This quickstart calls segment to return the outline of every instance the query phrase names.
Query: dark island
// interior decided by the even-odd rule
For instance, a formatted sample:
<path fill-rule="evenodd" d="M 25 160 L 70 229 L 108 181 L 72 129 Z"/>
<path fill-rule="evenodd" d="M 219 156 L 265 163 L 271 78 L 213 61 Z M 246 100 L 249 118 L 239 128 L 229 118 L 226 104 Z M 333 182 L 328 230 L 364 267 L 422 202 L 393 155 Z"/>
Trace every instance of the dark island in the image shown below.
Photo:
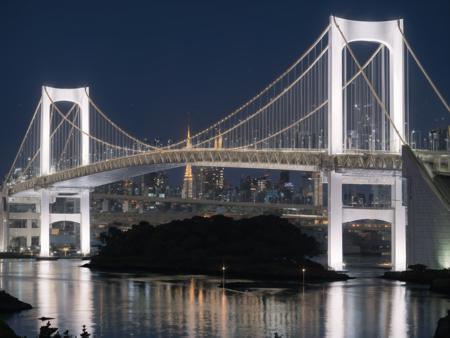
<path fill-rule="evenodd" d="M 325 281 L 348 280 L 347 275 L 328 270 L 307 258 L 319 254 L 319 244 L 315 239 L 302 233 L 300 229 L 278 216 L 262 216 L 237 220 L 222 216 L 215 216 L 208 218 L 198 217 L 172 222 L 158 226 L 152 226 L 147 223 L 141 223 L 125 233 L 112 227 L 103 237 L 105 245 L 95 257 L 86 266 L 94 269 L 122 271 L 144 271 L 173 274 L 191 274 L 222 275 L 222 268 L 225 267 L 227 277 L 273 280 L 298 281 L 302 279 L 303 268 L 306 281 Z"/>
<path fill-rule="evenodd" d="M 0 290 L 0 313 L 5 312 L 17 312 L 30 309 L 33 307 L 31 305 L 21 301 L 18 299 L 12 296 L 4 291 Z"/>
<path fill-rule="evenodd" d="M 0 290 L 0 313 L 11 313 L 31 309 L 32 307 L 31 305 L 21 301 L 14 297 L 4 291 Z M 4 321 L 0 319 L 0 337 L 9 338 L 14 338 L 19 337 L 14 332 Z"/>
<path fill-rule="evenodd" d="M 393 271 L 385 272 L 383 276 L 386 279 L 403 281 L 411 283 L 424 284 L 429 286 L 431 291 L 433 291 L 450 295 L 450 269 L 444 269 L 440 270 L 434 269 L 429 269 L 424 265 L 418 264 L 408 266 L 408 270 L 399 272 Z"/>

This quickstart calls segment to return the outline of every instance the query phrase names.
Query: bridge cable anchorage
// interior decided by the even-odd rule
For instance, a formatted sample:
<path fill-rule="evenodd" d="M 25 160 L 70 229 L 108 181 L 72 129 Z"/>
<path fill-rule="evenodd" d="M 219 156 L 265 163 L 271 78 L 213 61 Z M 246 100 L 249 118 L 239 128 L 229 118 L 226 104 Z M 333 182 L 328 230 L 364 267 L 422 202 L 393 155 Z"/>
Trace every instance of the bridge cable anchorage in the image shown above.
<path fill-rule="evenodd" d="M 327 104 L 328 104 L 328 100 L 326 100 L 323 102 L 318 106 L 310 112 L 304 116 L 303 116 L 292 124 L 276 132 L 276 133 L 269 136 L 264 139 L 259 140 L 255 143 L 244 146 L 233 148 L 230 149 L 232 150 L 236 150 L 243 149 L 254 146 L 263 142 L 265 142 L 270 139 L 275 137 L 284 132 L 294 127 L 310 117 L 322 108 Z"/>
<path fill-rule="evenodd" d="M 408 144 L 403 137 L 392 120 L 388 111 L 383 101 L 381 100 L 371 82 L 368 78 L 366 73 L 363 70 L 353 51 L 348 42 L 347 38 L 346 38 L 337 22 L 335 17 L 333 17 L 334 22 L 344 41 L 347 49 L 362 75 L 375 99 L 382 109 L 385 115 L 388 119 L 390 123 L 403 145 L 408 145 Z"/>
<path fill-rule="evenodd" d="M 192 135 L 191 138 L 193 140 L 198 138 L 202 135 L 211 131 L 215 129 L 219 129 L 220 125 L 236 115 L 240 112 L 247 108 L 258 99 L 264 95 L 278 83 L 282 80 L 296 67 L 303 61 L 307 58 L 311 52 L 322 40 L 327 34 L 332 24 L 329 24 L 309 48 L 285 71 L 274 80 L 261 91 L 256 95 L 243 104 L 226 116 L 221 119 L 210 126 Z M 185 145 L 186 143 L 186 138 L 167 146 L 159 148 L 162 149 L 169 149 Z"/>
<path fill-rule="evenodd" d="M 108 117 L 98 106 L 92 99 L 89 94 L 86 88 L 85 87 L 85 91 L 89 102 L 100 115 L 109 123 L 120 132 L 122 133 L 133 141 L 144 146 L 155 150 L 160 149 L 160 147 L 153 146 L 142 141 L 134 137 L 121 128 Z"/>
<path fill-rule="evenodd" d="M 402 36 L 403 41 L 405 44 L 407 48 L 417 65 L 436 94 L 448 112 L 450 113 L 450 106 L 445 99 L 425 69 L 413 50 L 408 41 L 401 27 L 399 22 L 397 22 L 398 24 L 398 28 Z"/>
<path fill-rule="evenodd" d="M 82 130 L 66 117 L 61 111 L 55 104 L 55 103 L 48 93 L 46 87 L 44 87 L 44 90 L 49 99 L 54 106 L 56 111 L 63 119 L 80 132 L 85 135 L 89 137 L 93 140 L 98 142 L 102 144 L 116 149 L 132 152 L 139 152 L 134 149 L 118 146 L 102 140 L 94 136 L 89 133 Z"/>
<path fill-rule="evenodd" d="M 328 47 L 323 49 L 323 50 L 304 72 L 295 79 L 290 85 L 285 88 L 275 97 L 269 102 L 262 107 L 261 107 L 254 113 L 248 116 L 243 120 L 242 120 L 227 130 L 220 133 L 221 136 L 227 135 L 231 132 L 257 116 L 262 112 L 275 103 L 295 85 L 306 76 L 309 72 L 319 61 L 328 50 Z M 213 136 L 194 145 L 197 147 L 206 143 L 213 141 L 218 136 Z M 235 149 L 244 148 L 249 145 L 244 146 L 235 148 Z M 315 113 L 318 109 L 314 110 Z M 292 126 L 298 123 L 296 122 Z"/>
<path fill-rule="evenodd" d="M 22 151 L 24 146 L 27 139 L 27 137 L 32 127 L 37 115 L 40 111 L 40 107 L 42 103 L 42 98 L 41 98 L 38 103 L 36 107 L 32 118 L 27 128 L 24 138 L 23 138 L 13 162 L 8 173 L 6 177 L 5 182 L 8 182 L 10 178 L 15 167 L 17 161 Z"/>

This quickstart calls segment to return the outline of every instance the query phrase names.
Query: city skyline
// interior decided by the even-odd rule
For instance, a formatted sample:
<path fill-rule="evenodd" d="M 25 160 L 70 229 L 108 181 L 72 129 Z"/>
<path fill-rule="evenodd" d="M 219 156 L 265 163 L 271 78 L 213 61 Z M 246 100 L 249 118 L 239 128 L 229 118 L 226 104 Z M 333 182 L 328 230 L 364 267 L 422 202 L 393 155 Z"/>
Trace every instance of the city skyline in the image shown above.
<path fill-rule="evenodd" d="M 426 63 L 446 97 L 450 87 L 448 69 L 439 69 L 432 65 L 445 64 L 446 44 L 442 44 L 449 24 L 444 15 L 450 10 L 448 2 L 438 1 L 432 6 L 412 4 L 408 2 L 382 3 L 360 6 L 358 1 L 300 4 L 288 1 L 279 6 L 270 1 L 241 3 L 238 7 L 241 11 L 252 15 L 234 15 L 234 5 L 223 5 L 220 12 L 198 0 L 187 5 L 175 2 L 138 7 L 130 6 L 123 12 L 118 2 L 108 2 L 107 16 L 100 15 L 103 5 L 89 4 L 90 12 L 83 12 L 65 4 L 48 2 L 38 6 L 31 1 L 25 6 L 9 3 L 2 3 L 3 27 L 3 43 L 8 52 L 0 57 L 0 66 L 10 82 L 3 84 L 2 91 L 5 95 L 2 126 L 13 126 L 0 130 L 0 141 L 6 145 L 2 151 L 7 160 L 0 164 L 0 174 L 5 175 L 36 104 L 40 85 L 45 84 L 66 87 L 88 85 L 93 88 L 92 94 L 117 123 L 139 138 L 153 140 L 158 137 L 164 142 L 174 138 L 182 139 L 189 114 L 192 130 L 199 130 L 215 121 L 253 95 L 290 64 L 311 41 L 310 35 L 318 34 L 328 19 L 324 12 L 362 19 L 388 19 L 403 17 L 407 23 L 406 27 L 422 59 L 436 61 Z M 57 54 L 35 53 L 40 49 L 39 41 Z M 189 12 L 200 12 L 194 23 L 189 21 Z M 7 67 L 13 60 L 18 60 L 21 68 Z M 449 123 L 438 121 L 442 114 L 436 113 L 436 124 Z M 431 55 L 437 44 L 441 53 Z M 229 24 L 228 17 L 234 17 L 235 24 Z M 144 123 L 132 123 L 138 119 L 143 119 Z"/>

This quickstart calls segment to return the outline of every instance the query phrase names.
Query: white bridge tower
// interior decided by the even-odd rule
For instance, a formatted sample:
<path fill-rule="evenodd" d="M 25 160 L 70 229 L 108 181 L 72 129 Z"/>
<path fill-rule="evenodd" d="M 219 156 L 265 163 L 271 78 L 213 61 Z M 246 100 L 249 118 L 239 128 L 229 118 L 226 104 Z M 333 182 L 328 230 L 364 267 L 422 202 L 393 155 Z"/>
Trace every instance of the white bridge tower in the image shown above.
<path fill-rule="evenodd" d="M 376 219 L 390 222 L 392 227 L 392 264 L 394 270 L 406 270 L 406 209 L 402 202 L 402 185 L 401 172 L 391 171 L 387 172 L 360 170 L 346 170 L 342 172 L 332 171 L 328 173 L 328 266 L 336 270 L 343 270 L 343 256 L 342 223 L 362 219 Z M 378 22 L 355 21 L 330 16 L 330 27 L 328 41 L 328 59 L 329 109 L 328 113 L 329 153 L 334 155 L 348 152 L 345 143 L 347 130 L 344 126 L 345 116 L 343 97 L 343 49 L 349 43 L 357 41 L 374 42 L 384 44 L 389 52 L 389 69 L 388 74 L 389 102 L 385 102 L 391 120 L 389 145 L 385 151 L 400 154 L 401 150 L 401 138 L 404 139 L 405 127 L 405 97 L 404 80 L 405 76 L 404 61 L 404 50 L 402 36 L 400 30 L 403 26 L 403 20 L 397 20 Z M 389 185 L 391 189 L 391 210 L 373 210 L 343 207 L 342 188 L 343 184 L 376 184 Z"/>
<path fill-rule="evenodd" d="M 44 187 L 39 190 L 40 198 L 40 255 L 46 257 L 50 255 L 50 227 L 52 223 L 62 221 L 72 221 L 80 224 L 80 245 L 82 254 L 87 256 L 90 252 L 90 206 L 89 199 L 90 197 L 89 188 L 70 189 L 70 190 L 55 187 L 51 189 Z M 69 102 L 77 104 L 80 110 L 80 124 L 79 128 L 81 131 L 81 165 L 87 165 L 90 163 L 89 140 L 90 120 L 88 88 L 64 89 L 48 87 L 42 87 L 42 94 L 41 116 L 40 127 L 40 176 L 52 174 L 51 159 L 51 106 L 58 102 Z M 79 199 L 80 211 L 76 214 L 51 214 L 50 205 L 57 197 L 62 198 L 67 197 Z"/>

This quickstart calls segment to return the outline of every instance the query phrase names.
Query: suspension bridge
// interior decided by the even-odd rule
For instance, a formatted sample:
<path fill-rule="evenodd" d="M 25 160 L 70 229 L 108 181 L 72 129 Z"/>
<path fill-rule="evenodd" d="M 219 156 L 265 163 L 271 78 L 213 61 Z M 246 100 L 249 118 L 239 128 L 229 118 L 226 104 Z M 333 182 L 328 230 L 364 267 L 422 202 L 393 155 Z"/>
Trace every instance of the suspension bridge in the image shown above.
<path fill-rule="evenodd" d="M 421 64 L 404 35 L 402 20 L 375 22 L 354 21 L 331 16 L 329 24 L 309 48 L 284 72 L 255 96 L 209 127 L 171 144 L 157 146 L 146 143 L 124 130 L 110 119 L 90 94 L 89 88 L 64 89 L 42 86 L 42 94 L 10 170 L 3 185 L 4 213 L 0 235 L 0 250 L 8 250 L 8 221 L 6 204 L 9 197 L 39 197 L 41 256 L 50 256 L 50 231 L 52 223 L 63 220 L 70 220 L 80 224 L 81 252 L 88 255 L 90 251 L 90 217 L 89 194 L 93 187 L 148 173 L 187 165 L 298 170 L 322 173 L 323 181 L 328 184 L 328 266 L 339 271 L 343 268 L 342 245 L 342 222 L 373 217 L 392 224 L 392 261 L 394 270 L 404 270 L 406 266 L 406 208 L 402 200 L 402 146 L 408 146 L 408 129 L 409 113 L 407 105 L 408 79 L 405 73 L 405 60 L 409 58 L 414 60 L 445 109 L 450 112 L 449 106 Z M 343 184 L 391 185 L 391 207 L 369 212 L 362 208 L 345 209 L 342 200 L 342 188 Z M 435 153 L 425 150 L 415 149 L 415 155 L 427 161 L 432 171 L 450 172 L 448 153 Z M 50 207 L 55 198 L 80 198 L 80 214 L 54 214 Z M 379 46 L 364 63 L 359 62 L 351 43 L 359 41 L 377 42 Z"/>

